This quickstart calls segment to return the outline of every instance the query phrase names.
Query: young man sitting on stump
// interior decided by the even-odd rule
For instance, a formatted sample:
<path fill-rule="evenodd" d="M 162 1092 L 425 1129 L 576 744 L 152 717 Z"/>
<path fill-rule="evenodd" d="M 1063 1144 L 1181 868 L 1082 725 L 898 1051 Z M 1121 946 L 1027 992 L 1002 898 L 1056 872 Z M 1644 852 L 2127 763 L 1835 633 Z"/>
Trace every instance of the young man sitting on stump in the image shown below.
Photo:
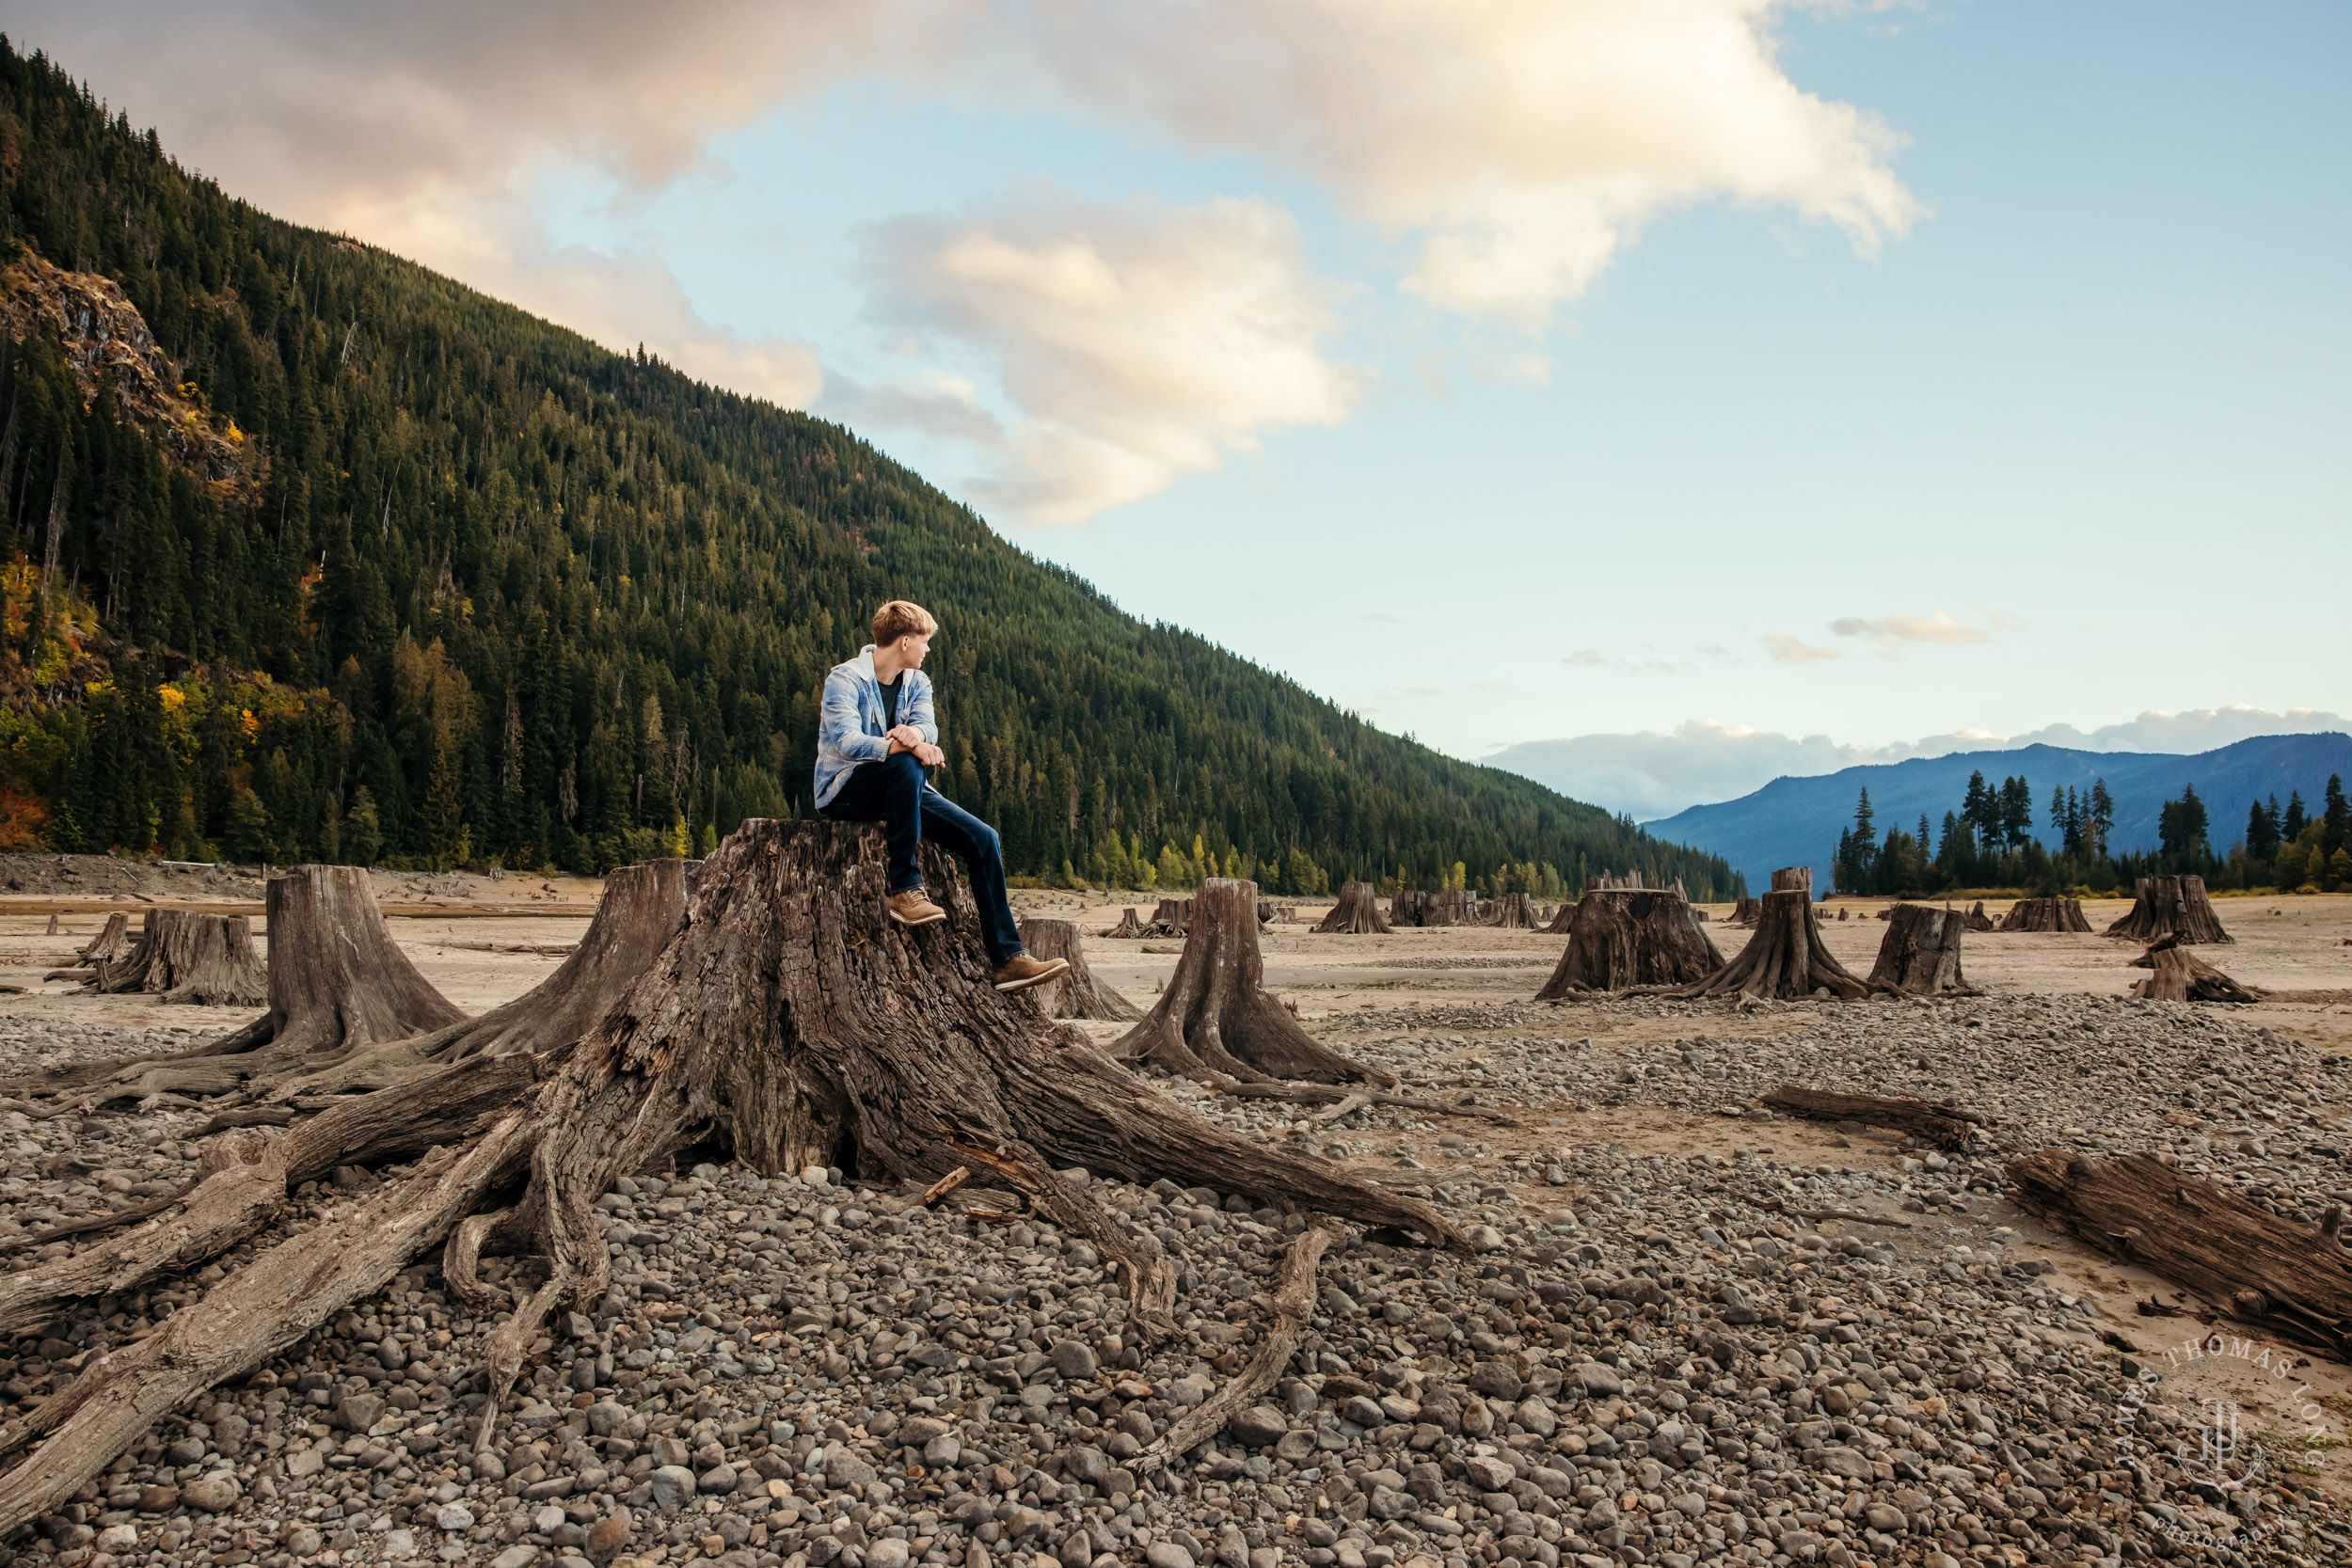
<path fill-rule="evenodd" d="M 1041 961 L 1025 953 L 1008 898 L 999 838 L 995 831 L 943 796 L 929 782 L 923 769 L 943 764 L 930 681 L 921 669 L 938 625 L 930 613 L 909 601 L 894 600 L 882 607 L 873 620 L 873 643 L 830 672 L 823 686 L 815 778 L 815 801 L 823 816 L 837 821 L 883 823 L 890 860 L 886 912 L 898 923 L 914 927 L 946 919 L 945 911 L 925 897 L 918 860 L 919 844 L 928 837 L 957 854 L 967 867 L 997 990 L 1016 992 L 1057 976 L 1070 967 L 1063 959 Z"/>

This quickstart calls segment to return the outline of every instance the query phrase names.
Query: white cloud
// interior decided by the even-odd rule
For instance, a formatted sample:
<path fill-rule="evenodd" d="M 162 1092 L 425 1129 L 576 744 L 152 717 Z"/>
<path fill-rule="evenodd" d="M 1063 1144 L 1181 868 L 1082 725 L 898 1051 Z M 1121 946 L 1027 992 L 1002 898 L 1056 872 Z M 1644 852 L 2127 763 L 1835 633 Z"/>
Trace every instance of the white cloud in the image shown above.
<path fill-rule="evenodd" d="M 1181 474 L 1217 468 L 1228 452 L 1255 451 L 1260 435 L 1279 426 L 1339 423 L 1362 390 L 1363 374 L 1326 359 L 1318 342 L 1333 326 L 1329 289 L 1308 273 L 1289 214 L 1263 201 L 1227 199 L 1186 209 L 1140 204 L 1111 208 L 1053 200 L 958 221 L 904 220 L 881 229 L 868 250 L 876 311 L 956 351 L 978 356 L 1019 413 L 1002 428 L 997 467 L 976 487 L 982 496 L 1031 524 L 1071 524 L 1157 492 Z"/>
<path fill-rule="evenodd" d="M 1485 758 L 1486 765 L 1519 771 L 1570 796 L 1646 820 L 1668 816 L 1692 805 L 1736 799 L 1783 775 L 1813 776 L 1857 765 L 1888 763 L 1966 751 L 2005 751 L 2041 744 L 2077 750 L 2196 753 L 2258 736 L 2345 729 L 2346 719 L 2330 711 L 2296 708 L 2280 713 L 2236 705 L 2178 713 L 2150 710 L 2130 721 L 2085 732 L 2062 723 L 2009 736 L 1974 728 L 1875 747 L 1839 743 L 1823 735 L 1796 736 L 1708 720 L 1688 720 L 1669 733 L 1602 734 L 1516 744 Z"/>
<path fill-rule="evenodd" d="M 1607 659 L 1597 650 L 1589 648 L 1582 648 L 1574 651 L 1565 658 L 1564 662 L 1574 665 L 1597 667 L 1606 665 Z"/>
<path fill-rule="evenodd" d="M 1777 661 L 1797 664 L 1836 659 L 1842 656 L 1836 648 L 1808 645 L 1789 633 L 1774 631 L 1764 639 L 1769 655 Z"/>
<path fill-rule="evenodd" d="M 1830 628 L 1835 635 L 1846 638 L 1866 638 L 1879 644 L 1883 650 L 1893 651 L 1904 643 L 1924 643 L 1947 646 L 1989 641 L 1992 630 L 1963 623 L 1943 610 L 1929 615 L 1891 614 L 1869 618 L 1845 617 L 1831 622 Z"/>

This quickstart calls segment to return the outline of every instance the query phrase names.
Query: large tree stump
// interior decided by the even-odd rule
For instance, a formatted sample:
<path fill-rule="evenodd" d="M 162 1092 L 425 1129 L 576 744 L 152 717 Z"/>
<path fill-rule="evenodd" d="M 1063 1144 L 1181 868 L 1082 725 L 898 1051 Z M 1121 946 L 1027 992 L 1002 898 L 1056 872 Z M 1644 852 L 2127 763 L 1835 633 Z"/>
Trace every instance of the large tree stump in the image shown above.
<path fill-rule="evenodd" d="M 1971 910 L 1962 916 L 1963 929 L 1979 932 L 1989 932 L 1996 929 L 1996 925 L 1986 911 L 1983 900 L 1979 899 Z"/>
<path fill-rule="evenodd" d="M 1761 905 L 1758 899 L 1752 897 L 1742 897 L 1737 900 L 1734 910 L 1727 922 L 1733 926 L 1754 928 L 1761 919 Z"/>
<path fill-rule="evenodd" d="M 268 995 L 267 970 L 253 949 L 247 917 L 151 909 L 145 912 L 141 934 L 125 957 L 98 964 L 87 985 L 99 993 L 142 992 L 158 995 L 163 1003 L 250 1006 L 262 1004 Z"/>
<path fill-rule="evenodd" d="M 1542 927 L 1530 895 L 1523 892 L 1516 892 L 1489 900 L 1481 912 L 1480 924 L 1496 928 L 1537 930 Z"/>
<path fill-rule="evenodd" d="M 1915 904 L 1894 905 L 1868 983 L 1911 994 L 1925 995 L 1970 990 L 1962 970 L 1962 942 L 1966 919 L 1960 911 Z"/>
<path fill-rule="evenodd" d="M 1586 892 L 1573 908 L 1566 947 L 1550 978 L 1536 995 L 1536 1000 L 1557 1000 L 1575 993 L 1623 990 L 1638 986 L 1675 986 L 1703 979 L 1722 969 L 1724 961 L 1681 895 L 1671 891 L 1595 890 Z"/>
<path fill-rule="evenodd" d="M 2264 1000 L 2264 993 L 2236 980 L 2195 957 L 2178 938 L 2169 936 L 2151 945 L 2141 957 L 2132 961 L 2131 967 L 2153 969 L 2153 974 L 2132 985 L 2130 994 L 2142 999 L 2249 1004 Z"/>
<path fill-rule="evenodd" d="M 1425 926 L 1429 895 L 1422 890 L 1400 889 L 1392 895 L 1387 918 L 1391 928 Z"/>
<path fill-rule="evenodd" d="M 1986 1118 L 1946 1102 L 1835 1093 L 1784 1085 L 1760 1097 L 1762 1105 L 1812 1120 L 1852 1121 L 1893 1129 L 1949 1149 L 1963 1149 L 1970 1144 Z"/>
<path fill-rule="evenodd" d="M 1263 962 L 1254 913 L 1255 884 L 1242 879 L 1210 879 L 1192 901 L 1191 929 L 1174 974 L 1152 1011 L 1114 1048 L 1121 1055 L 1210 1084 L 1299 1079 L 1327 1084 L 1364 1080 L 1392 1085 L 1393 1078 L 1332 1052 L 1308 1036 L 1293 1015 L 1262 989 Z"/>
<path fill-rule="evenodd" d="M 1103 933 L 1107 938 L 1129 940 L 1142 938 L 1146 933 L 1139 920 L 1137 911 L 1131 906 L 1123 910 L 1121 918 L 1114 927 Z"/>
<path fill-rule="evenodd" d="M 1311 929 L 1318 933 L 1366 934 L 1389 934 L 1391 927 L 1378 909 L 1371 884 L 1351 879 L 1343 882 L 1338 902 L 1328 915 Z"/>
<path fill-rule="evenodd" d="M 2224 930 L 2214 911 L 2201 875 L 2182 875 L 2137 879 L 2134 907 L 2103 934 L 2112 937 L 2153 942 L 2168 936 L 2191 943 L 2230 943 L 2234 940 Z"/>
<path fill-rule="evenodd" d="M 1811 894 L 1809 866 L 1775 870 L 1772 888 L 1762 899 L 1756 931 L 1738 957 L 1709 977 L 1661 992 L 1671 997 L 1691 998 L 1737 995 L 1749 998 L 1795 999 L 1824 992 L 1840 1000 L 1854 1000 L 1884 988 L 1853 975 L 1827 950 Z"/>
<path fill-rule="evenodd" d="M 1423 924 L 1431 926 L 1462 926 L 1476 923 L 1479 908 L 1476 896 L 1466 889 L 1446 889 L 1430 894 Z"/>
<path fill-rule="evenodd" d="M 1997 927 L 2004 932 L 2089 932 L 2092 930 L 2077 898 L 2058 896 L 2045 896 L 2017 900 Z"/>
<path fill-rule="evenodd" d="M 2115 1259 L 2143 1267 L 2196 1293 L 2217 1309 L 2264 1334 L 2342 1362 L 2352 1358 L 2352 1257 L 2321 1230 L 2280 1217 L 2217 1184 L 2184 1173 L 2144 1151 L 2099 1161 L 2053 1148 L 2023 1155 L 2006 1167 L 2017 1202 L 2042 1220 Z"/>
<path fill-rule="evenodd" d="M 1040 1005 L 1049 1018 L 1127 1022 L 1142 1018 L 1141 1010 L 1090 974 L 1075 925 L 1066 920 L 1039 917 L 1021 920 L 1019 928 L 1025 949 L 1039 960 L 1062 959 L 1070 966 L 1065 974 L 1040 989 Z"/>
<path fill-rule="evenodd" d="M 156 1417 L 254 1369 L 369 1295 L 443 1237 L 446 1285 L 472 1312 L 507 1314 L 492 1337 L 477 1451 L 491 1444 L 500 1404 L 549 1315 L 602 1297 L 611 1262 L 590 1206 L 617 1179 L 691 1147 L 724 1147 L 763 1174 L 831 1164 L 866 1178 L 936 1180 L 959 1166 L 982 1169 L 1051 1220 L 1084 1233 L 1120 1272 L 1139 1333 L 1169 1334 L 1175 1274 L 1156 1243 L 1116 1219 L 1056 1169 L 1072 1164 L 1127 1180 L 1168 1179 L 1416 1231 L 1435 1243 L 1460 1243 L 1429 1205 L 1202 1120 L 1069 1035 L 1036 1031 L 1034 1011 L 993 990 L 974 911 L 946 857 L 926 847 L 925 881 L 949 909 L 949 920 L 912 930 L 889 924 L 882 907 L 888 875 L 882 834 L 861 824 L 749 821 L 703 863 L 688 926 L 583 1039 L 538 1057 L 474 1055 L 432 1078 L 358 1098 L 294 1131 L 315 1166 L 331 1117 L 351 1147 L 438 1146 L 365 1198 L 334 1206 L 310 1229 L 276 1241 L 144 1338 L 92 1360 L 73 1382 L 0 1434 L 0 1454 L 40 1444 L 0 1479 L 0 1535 L 57 1508 L 140 1439 Z M 240 1162 L 211 1176 L 189 1196 L 190 1208 L 283 1186 L 286 1172 Z M 476 1277 L 476 1259 L 491 1244 L 528 1255 L 534 1270 L 513 1297 Z M 187 1268 L 241 1239 L 214 1225 L 175 1258 Z M 476 1211 L 518 1179 L 521 1196 L 492 1213 Z"/>

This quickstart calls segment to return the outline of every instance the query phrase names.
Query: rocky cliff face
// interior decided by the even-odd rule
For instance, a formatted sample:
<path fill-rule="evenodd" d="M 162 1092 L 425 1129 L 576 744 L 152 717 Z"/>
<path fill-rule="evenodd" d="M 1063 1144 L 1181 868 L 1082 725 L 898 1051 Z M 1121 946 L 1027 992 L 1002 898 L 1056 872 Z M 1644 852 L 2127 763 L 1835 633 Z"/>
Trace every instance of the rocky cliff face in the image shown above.
<path fill-rule="evenodd" d="M 28 250 L 0 272 L 0 320 L 13 341 L 40 331 L 59 342 L 85 400 L 94 396 L 102 381 L 110 381 L 126 416 L 162 442 L 172 463 L 202 480 L 249 500 L 257 496 L 265 470 L 261 451 L 225 420 L 216 426 L 201 408 L 182 393 L 175 368 L 155 341 L 139 312 L 116 283 L 100 275 L 64 271 Z"/>

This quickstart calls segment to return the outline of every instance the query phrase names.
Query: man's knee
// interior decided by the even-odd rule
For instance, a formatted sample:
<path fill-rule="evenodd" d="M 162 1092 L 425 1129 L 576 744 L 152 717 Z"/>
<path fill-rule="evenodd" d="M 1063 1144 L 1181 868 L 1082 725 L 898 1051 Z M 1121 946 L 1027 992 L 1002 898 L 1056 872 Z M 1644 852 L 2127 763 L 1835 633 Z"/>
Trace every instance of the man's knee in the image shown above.
<path fill-rule="evenodd" d="M 925 781 L 923 768 L 914 753 L 910 751 L 895 753 L 877 765 L 884 770 L 883 777 L 893 787 L 912 787 L 919 790 Z"/>

